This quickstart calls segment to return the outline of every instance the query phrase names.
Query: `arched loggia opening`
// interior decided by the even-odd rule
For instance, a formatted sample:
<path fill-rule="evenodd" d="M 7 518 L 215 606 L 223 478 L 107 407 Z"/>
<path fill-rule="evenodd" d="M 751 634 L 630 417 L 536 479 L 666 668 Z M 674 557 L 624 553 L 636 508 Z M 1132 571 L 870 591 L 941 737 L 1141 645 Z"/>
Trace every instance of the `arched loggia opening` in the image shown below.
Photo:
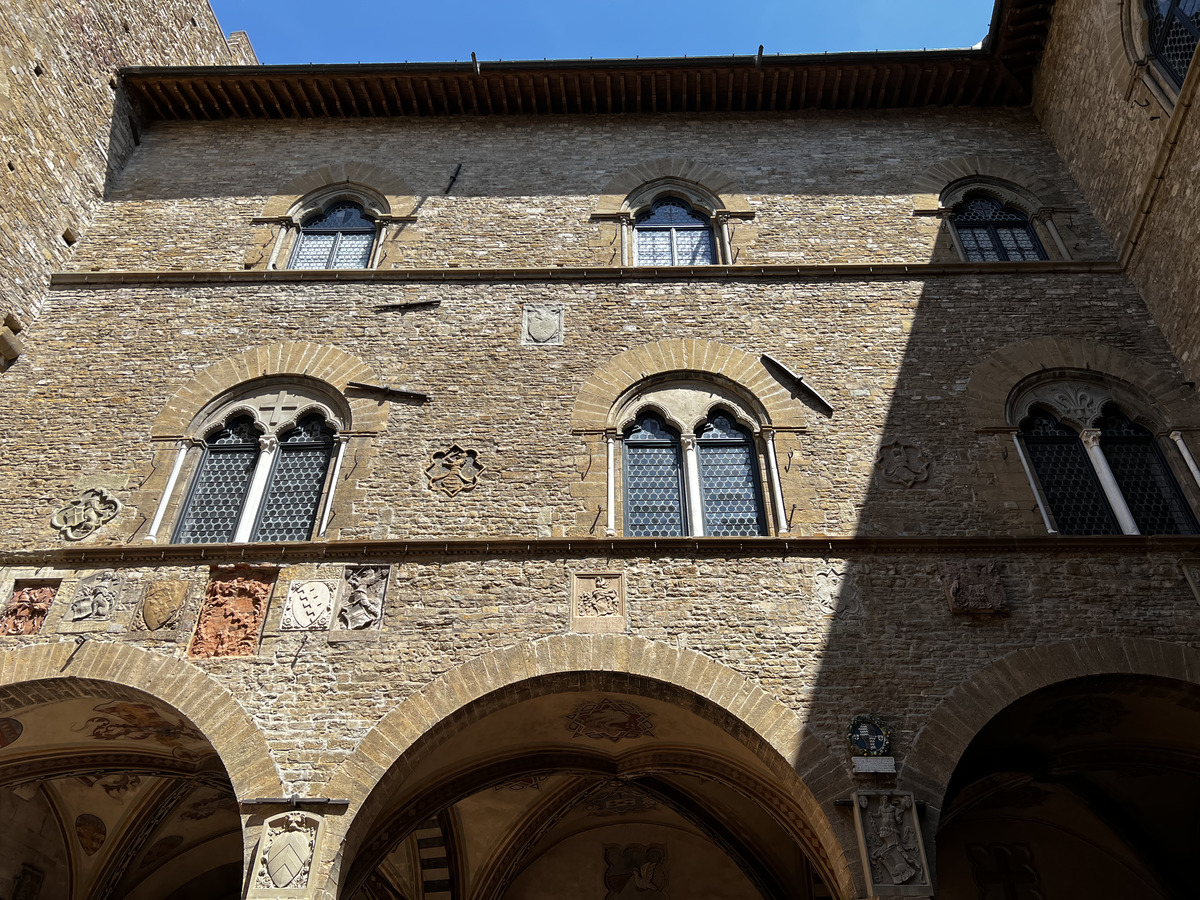
<path fill-rule="evenodd" d="M 92 679 L 63 678 L 13 684 L 0 689 L 0 823 L 4 851 L 0 855 L 0 885 L 12 885 L 13 896 L 91 900 L 236 900 L 243 895 L 243 836 L 238 808 L 230 778 L 210 741 L 186 716 L 165 702 L 130 687 Z"/>
<path fill-rule="evenodd" d="M 1200 803 L 1200 686 L 1166 678 L 1124 674 L 1077 678 L 1037 690 L 1002 710 L 975 736 L 956 767 L 948 789 L 937 838 L 938 896 L 958 898 L 1023 897 L 1087 897 L 1093 900 L 1155 900 L 1193 895 L 1196 829 L 1187 813 Z"/>
<path fill-rule="evenodd" d="M 358 815 L 347 836 L 339 896 L 361 900 L 511 900 L 595 897 L 648 899 L 683 896 L 754 900 L 839 897 L 835 885 L 846 860 L 828 858 L 829 823 L 802 806 L 801 797 L 812 798 L 792 768 L 742 723 L 711 702 L 676 687 L 616 673 L 577 672 L 534 679 L 491 693 L 435 726 L 390 768 Z"/>

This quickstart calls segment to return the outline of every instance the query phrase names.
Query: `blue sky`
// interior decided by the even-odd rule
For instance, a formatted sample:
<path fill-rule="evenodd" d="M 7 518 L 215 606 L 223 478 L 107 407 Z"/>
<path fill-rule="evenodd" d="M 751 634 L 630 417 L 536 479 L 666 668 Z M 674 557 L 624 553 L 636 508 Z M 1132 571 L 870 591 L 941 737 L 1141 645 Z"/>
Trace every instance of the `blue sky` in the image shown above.
<path fill-rule="evenodd" d="M 843 0 L 833 3 L 810 0 L 690 0 L 608 0 L 604 3 L 534 0 L 452 0 L 448 2 L 414 2 L 410 0 L 210 0 L 225 32 L 246 30 L 263 64 L 283 64 L 467 60 L 473 50 L 481 60 L 516 59 L 753 54 L 762 43 L 766 54 L 966 47 L 981 41 L 987 31 L 995 0 Z"/>

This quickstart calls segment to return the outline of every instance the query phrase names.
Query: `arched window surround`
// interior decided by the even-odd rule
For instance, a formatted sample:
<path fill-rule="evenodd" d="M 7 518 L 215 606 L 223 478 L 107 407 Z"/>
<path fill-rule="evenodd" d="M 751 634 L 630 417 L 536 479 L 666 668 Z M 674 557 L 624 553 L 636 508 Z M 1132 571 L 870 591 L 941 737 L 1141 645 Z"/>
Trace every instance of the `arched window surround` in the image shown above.
<path fill-rule="evenodd" d="M 1098 487 L 1111 513 L 1115 533 L 1134 534 L 1142 533 L 1104 446 L 1111 440 L 1101 426 L 1115 412 L 1147 433 L 1148 442 L 1163 467 L 1162 476 L 1173 483 L 1164 490 L 1175 490 L 1184 508 L 1180 533 L 1196 533 L 1195 509 L 1200 498 L 1200 470 L 1180 430 L 1171 426 L 1155 414 L 1153 407 L 1130 386 L 1111 379 L 1096 380 L 1092 373 L 1064 372 L 1045 372 L 1034 379 L 1027 379 L 1010 394 L 1007 413 L 1016 449 L 1035 496 L 1047 531 L 1054 534 L 1060 531 L 1051 503 L 1037 470 L 1037 462 L 1026 427 L 1039 413 L 1049 414 L 1077 436 Z"/>
<path fill-rule="evenodd" d="M 1145 0 L 1120 0 L 1120 23 L 1121 37 L 1127 59 L 1132 68 L 1130 91 L 1138 79 L 1168 115 L 1175 109 L 1183 85 L 1156 56 L 1152 43 L 1151 30 L 1152 25 Z"/>
<path fill-rule="evenodd" d="M 382 249 L 391 228 L 397 223 L 412 222 L 415 216 L 393 216 L 391 206 L 386 197 L 367 185 L 345 182 L 323 186 L 295 200 L 281 216 L 256 219 L 258 223 L 279 226 L 274 236 L 267 265 L 267 269 L 291 268 L 306 223 L 342 204 L 353 204 L 361 209 L 365 217 L 374 222 L 375 232 L 369 257 L 365 268 L 372 269 L 379 265 Z"/>
<path fill-rule="evenodd" d="M 955 209 L 973 196 L 981 195 L 997 202 L 1004 207 L 1010 207 L 1026 217 L 1044 258 L 1050 259 L 1048 251 L 1053 248 L 1061 260 L 1070 262 L 1071 256 L 1055 219 L 1055 213 L 1072 211 L 1045 205 L 1039 197 L 1015 184 L 986 176 L 975 176 L 955 181 L 945 187 L 939 198 L 939 214 L 943 217 L 960 261 L 968 262 L 968 252 L 954 222 Z"/>
<path fill-rule="evenodd" d="M 637 253 L 637 220 L 652 210 L 654 206 L 664 200 L 677 199 L 687 204 L 695 214 L 708 219 L 712 237 L 713 249 L 712 264 L 729 264 L 732 260 L 730 220 L 733 215 L 724 205 L 719 197 L 698 184 L 677 177 L 662 177 L 644 183 L 627 195 L 620 209 L 622 265 L 642 265 Z"/>
<path fill-rule="evenodd" d="M 695 537 L 711 535 L 716 529 L 705 487 L 713 482 L 703 459 L 705 425 L 724 415 L 745 438 L 750 454 L 750 485 L 757 511 L 757 535 L 769 534 L 768 499 L 762 488 L 768 487 L 777 533 L 785 533 L 786 527 L 773 434 L 760 404 L 735 388 L 674 373 L 640 382 L 625 392 L 614 405 L 608 418 L 612 427 L 608 434 L 609 534 L 616 534 L 617 521 L 616 505 L 617 453 L 620 457 L 622 520 L 629 535 L 628 458 L 625 443 L 637 425 L 649 416 L 659 419 L 674 435 L 679 448 L 679 477 L 680 503 L 684 517 L 683 534 Z"/>
<path fill-rule="evenodd" d="M 178 543 L 212 450 L 212 441 L 239 419 L 250 423 L 257 446 L 253 453 L 252 471 L 229 541 L 246 542 L 256 539 L 262 518 L 272 499 L 272 491 L 281 484 L 281 461 L 291 453 L 317 448 L 313 441 L 291 442 L 298 428 L 311 420 L 319 421 L 327 448 L 320 485 L 312 502 L 311 516 L 314 524 L 304 538 L 323 536 L 329 526 L 334 490 L 351 434 L 349 405 L 339 393 L 323 382 L 302 376 L 258 378 L 238 385 L 211 400 L 196 414 L 182 441 L 146 540 L 154 541 L 165 523 L 174 539 Z M 172 521 L 166 521 L 167 514 L 173 510 Z M 244 451 L 253 445 L 246 441 Z"/>

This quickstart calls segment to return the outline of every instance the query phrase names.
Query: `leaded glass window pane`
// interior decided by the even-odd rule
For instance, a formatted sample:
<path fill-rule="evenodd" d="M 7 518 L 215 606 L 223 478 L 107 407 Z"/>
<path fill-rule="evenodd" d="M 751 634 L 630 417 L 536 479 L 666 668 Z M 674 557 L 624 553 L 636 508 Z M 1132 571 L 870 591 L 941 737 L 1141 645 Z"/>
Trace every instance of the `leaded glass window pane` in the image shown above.
<path fill-rule="evenodd" d="M 343 234 L 339 235 L 330 268 L 366 268 L 369 263 L 375 235 L 371 234 Z"/>
<path fill-rule="evenodd" d="M 707 265 L 716 261 L 712 229 L 707 219 L 693 210 L 685 201 L 677 198 L 665 198 L 656 202 L 650 210 L 640 215 L 635 222 L 635 242 L 636 264 L 640 266 L 665 265 Z"/>
<path fill-rule="evenodd" d="M 307 416 L 296 428 L 283 436 L 278 451 L 278 456 L 262 504 L 254 539 L 265 541 L 307 540 L 311 535 L 323 490 L 333 446 L 333 432 L 327 428 L 319 415 Z"/>
<path fill-rule="evenodd" d="M 976 194 L 966 198 L 954 208 L 953 221 L 968 262 L 1016 261 L 1033 261 L 1047 259 L 1046 255 L 1027 217 L 1018 211 L 1004 206 L 992 197 Z"/>
<path fill-rule="evenodd" d="M 757 536 L 765 533 L 760 497 L 756 455 L 750 435 L 735 426 L 726 414 L 717 414 L 710 419 L 698 437 L 697 446 L 705 534 L 709 536 Z"/>
<path fill-rule="evenodd" d="M 682 482 L 681 447 L 678 436 L 667 428 L 657 416 L 647 415 L 640 418 L 625 439 L 623 449 L 625 509 L 625 533 L 630 536 L 676 537 L 686 534 Z"/>
<path fill-rule="evenodd" d="M 364 268 L 369 265 L 376 229 L 375 224 L 357 204 L 343 203 L 334 206 L 303 224 L 289 267 L 293 269 L 331 269 Z"/>
<path fill-rule="evenodd" d="M 1175 83 L 1181 86 L 1194 56 L 1200 36 L 1200 0 L 1145 0 L 1150 20 L 1149 31 L 1151 51 Z"/>
<path fill-rule="evenodd" d="M 233 539 L 259 453 L 258 433 L 249 417 L 239 417 L 209 441 L 175 536 L 176 543 L 198 543 L 225 542 Z"/>
<path fill-rule="evenodd" d="M 1195 534 L 1197 530 L 1195 521 L 1178 486 L 1150 432 L 1110 406 L 1097 424 L 1101 431 L 1101 447 L 1141 534 Z"/>
<path fill-rule="evenodd" d="M 1045 410 L 1036 410 L 1022 425 L 1022 435 L 1029 458 L 1060 534 L 1071 535 L 1120 534 L 1118 527 L 1078 434 Z"/>

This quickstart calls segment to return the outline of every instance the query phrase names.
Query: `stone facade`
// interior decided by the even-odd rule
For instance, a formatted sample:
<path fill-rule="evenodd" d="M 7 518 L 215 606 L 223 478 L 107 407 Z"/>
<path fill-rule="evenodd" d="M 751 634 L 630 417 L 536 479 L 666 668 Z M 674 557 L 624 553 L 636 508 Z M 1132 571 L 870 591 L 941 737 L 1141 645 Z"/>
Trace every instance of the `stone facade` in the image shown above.
<path fill-rule="evenodd" d="M 1195 535 L 1057 535 L 1030 479 L 1014 409 L 1023 393 L 1054 378 L 1094 380 L 1138 414 L 1188 508 L 1200 511 L 1200 485 L 1183 450 L 1200 455 L 1200 417 L 1183 283 L 1189 259 L 1167 237 L 1194 203 L 1183 137 L 1132 257 L 1122 249 L 1143 184 L 1170 126 L 1085 90 L 1119 64 L 1101 17 L 1059 0 L 1032 107 L 941 106 L 750 113 L 166 121 L 140 108 L 136 144 L 76 165 L 56 207 L 23 181 L 17 191 L 51 228 L 22 225 L 28 247 L 5 255 L 27 273 L 55 271 L 51 290 L 18 285 L 11 309 L 29 318 L 22 355 L 3 372 L 0 600 L 16 608 L 38 591 L 37 624 L 0 636 L 0 802 L 18 827 L 0 859 L 0 892 L 140 897 L 221 884 L 222 898 L 661 897 L 954 897 L 1033 884 L 1069 897 L 1045 849 L 1067 839 L 1015 838 L 986 817 L 989 796 L 1039 809 L 1038 796 L 1108 757 L 1074 737 L 1106 734 L 1127 747 L 1121 721 L 1179 721 L 1168 762 L 1200 756 L 1191 717 L 1200 670 L 1200 609 L 1187 576 L 1200 554 Z M 669 419 L 672 390 L 746 418 L 764 528 L 758 537 L 654 537 L 629 534 L 622 440 L 642 402 Z M 278 467 L 291 425 L 312 413 L 337 431 L 307 540 L 173 541 L 215 437 L 237 414 L 268 422 L 244 452 Z M 629 265 L 626 198 L 658 177 L 715 199 L 728 227 L 729 265 L 648 268 Z M 969 177 L 1037 199 L 1045 262 L 960 263 L 947 222 L 946 189 Z M 341 191 L 365 199 L 387 228 L 367 270 L 288 271 L 297 209 Z M 137 62 L 249 63 L 245 41 L 224 42 L 208 10 L 161 4 L 108 25 L 159 34 Z M 1050 770 L 991 771 L 976 739 L 998 722 L 1068 761 Z M 1089 823 L 1122 867 L 1117 897 L 1167 897 L 1149 856 Z M 846 731 L 859 715 L 886 723 L 894 766 L 858 766 Z M 101 96 L 69 94 L 106 133 L 130 127 L 105 82 Z M 44 162 L 77 151 L 43 110 Z M 531 331 L 529 310 L 562 313 L 551 341 Z M 79 53 L 78 22 L 40 40 Z M 1043 693 L 1084 683 L 1063 714 Z M 12 46 L 55 72 L 33 35 Z M 50 254 L 68 210 L 77 241 Z"/>

